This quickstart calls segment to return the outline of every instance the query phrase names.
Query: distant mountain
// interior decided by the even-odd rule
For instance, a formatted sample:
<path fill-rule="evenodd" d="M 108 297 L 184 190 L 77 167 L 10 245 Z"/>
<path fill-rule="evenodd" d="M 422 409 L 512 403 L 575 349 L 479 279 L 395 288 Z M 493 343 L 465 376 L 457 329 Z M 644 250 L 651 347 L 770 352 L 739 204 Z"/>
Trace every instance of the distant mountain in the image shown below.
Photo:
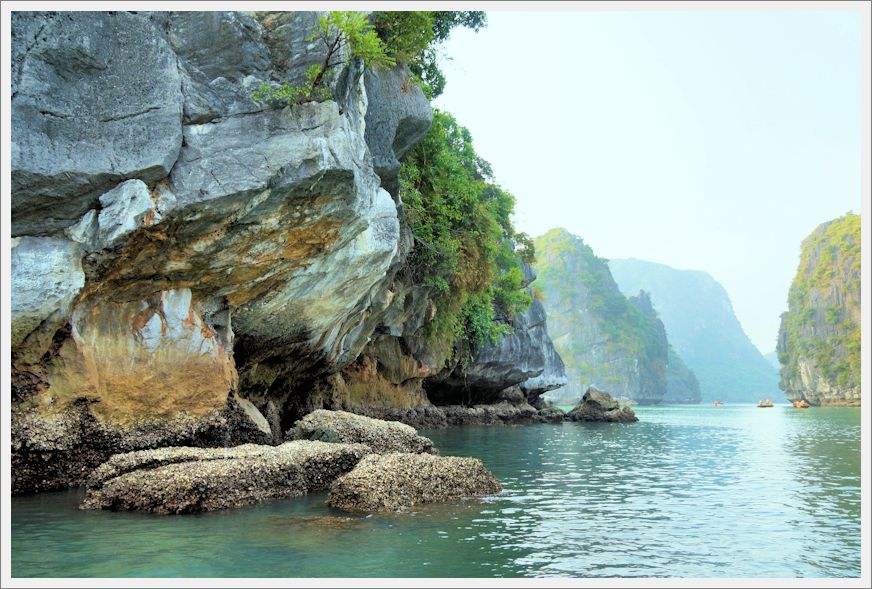
<path fill-rule="evenodd" d="M 748 338 L 735 315 L 727 292 L 717 281 L 705 272 L 677 269 L 661 264 L 634 259 L 611 260 L 609 264 L 613 277 L 623 293 L 630 295 L 642 289 L 650 293 L 654 306 L 666 328 L 669 341 L 687 365 L 695 373 L 700 385 L 702 399 L 738 402 L 752 402 L 762 398 L 780 398 L 778 373 Z"/>
<path fill-rule="evenodd" d="M 773 351 L 764 355 L 764 357 L 776 370 L 780 370 L 781 366 L 780 361 L 779 363 L 777 351 Z"/>
<path fill-rule="evenodd" d="M 580 238 L 562 229 L 554 229 L 535 240 L 537 280 L 532 285 L 539 289 L 548 315 L 548 329 L 555 347 L 563 359 L 569 384 L 559 392 L 561 398 L 579 398 L 589 385 L 595 385 L 617 397 L 632 399 L 642 404 L 659 403 L 666 392 L 667 378 L 668 343 L 663 325 L 657 317 L 648 295 L 637 290 L 629 300 L 621 292 L 610 274 L 607 261 L 597 257 L 589 246 Z"/>
<path fill-rule="evenodd" d="M 860 405 L 860 342 L 861 288 L 860 215 L 849 214 L 821 225 L 803 241 L 798 271 L 789 291 L 788 310 L 782 317 L 777 350 L 782 364 L 781 385 L 790 400 L 804 399 L 814 405 Z"/>

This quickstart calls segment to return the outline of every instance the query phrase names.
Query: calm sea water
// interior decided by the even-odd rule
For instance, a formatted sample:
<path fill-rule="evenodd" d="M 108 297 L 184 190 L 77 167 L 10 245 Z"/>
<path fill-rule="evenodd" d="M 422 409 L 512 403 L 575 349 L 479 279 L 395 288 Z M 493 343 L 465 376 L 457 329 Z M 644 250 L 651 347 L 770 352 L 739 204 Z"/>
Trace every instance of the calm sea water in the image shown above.
<path fill-rule="evenodd" d="M 860 410 L 675 406 L 636 408 L 641 421 L 635 424 L 574 424 L 458 428 L 427 432 L 444 454 L 478 456 L 501 479 L 506 490 L 497 496 L 419 509 L 410 513 L 348 518 L 324 505 L 326 494 L 203 515 L 167 516 L 76 510 L 80 492 L 46 494 L 12 500 L 12 576 L 82 577 L 563 577 L 856 577 L 860 575 Z"/>

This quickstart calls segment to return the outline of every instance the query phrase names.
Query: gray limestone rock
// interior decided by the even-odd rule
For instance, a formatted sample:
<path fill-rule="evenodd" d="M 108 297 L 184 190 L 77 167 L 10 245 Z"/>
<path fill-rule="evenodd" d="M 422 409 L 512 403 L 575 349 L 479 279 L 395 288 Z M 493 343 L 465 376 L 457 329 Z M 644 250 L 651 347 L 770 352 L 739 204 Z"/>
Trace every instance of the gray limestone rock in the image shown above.
<path fill-rule="evenodd" d="M 393 196 L 398 196 L 400 160 L 426 135 L 432 121 L 432 108 L 422 91 L 412 79 L 406 66 L 399 65 L 390 70 L 366 70 L 364 78 L 370 105 L 366 113 L 366 141 L 371 151 L 376 172 L 380 177 L 383 185 Z"/>
<path fill-rule="evenodd" d="M 309 38 L 316 29 L 318 20 L 324 14 L 316 11 L 271 11 L 267 12 L 255 12 L 255 17 L 263 29 L 263 39 L 270 53 L 275 79 L 288 80 L 294 84 L 298 84 L 305 78 L 305 70 L 312 65 L 319 64 L 323 61 L 325 50 L 322 42 L 318 38 L 309 42 Z"/>
<path fill-rule="evenodd" d="M 154 211 L 155 207 L 146 184 L 140 180 L 130 180 L 120 184 L 112 190 L 100 196 L 99 200 L 101 207 L 98 218 L 96 237 L 97 243 L 102 247 L 109 246 L 141 226 L 147 214 Z"/>
<path fill-rule="evenodd" d="M 151 20 L 142 15 L 120 12 L 74 12 L 52 13 L 27 12 L 18 14 L 12 37 L 16 64 L 12 111 L 12 235 L 43 235 L 71 225 L 94 205 L 98 196 L 121 181 L 134 177 L 150 184 L 168 175 L 182 144 L 182 106 L 181 83 L 175 54 Z"/>
<path fill-rule="evenodd" d="M 593 387 L 589 387 L 578 404 L 567 414 L 567 418 L 571 421 L 602 422 L 635 422 L 639 420 L 628 406 L 623 406 L 608 393 L 597 389 Z"/>
<path fill-rule="evenodd" d="M 13 350 L 21 345 L 27 336 L 45 324 L 41 331 L 50 338 L 55 329 L 65 322 L 69 315 L 72 302 L 84 285 L 85 279 L 80 260 L 80 245 L 70 240 L 36 237 L 13 238 L 11 252 L 11 308 L 12 344 Z"/>
<path fill-rule="evenodd" d="M 251 95 L 261 83 L 269 78 L 272 68 L 269 50 L 263 40 L 263 27 L 251 14 L 240 12 L 173 12 L 168 15 L 168 40 L 177 56 L 182 70 L 182 89 L 184 96 L 184 122 L 198 124 L 211 121 L 219 117 L 259 111 L 263 108 L 252 100 Z"/>

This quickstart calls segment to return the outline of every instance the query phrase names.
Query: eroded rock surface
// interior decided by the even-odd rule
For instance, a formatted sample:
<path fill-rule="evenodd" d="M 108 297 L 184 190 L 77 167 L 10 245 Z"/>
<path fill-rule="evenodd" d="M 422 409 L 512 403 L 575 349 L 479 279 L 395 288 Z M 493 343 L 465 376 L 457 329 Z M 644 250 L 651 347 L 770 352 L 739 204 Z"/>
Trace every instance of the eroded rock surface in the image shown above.
<path fill-rule="evenodd" d="M 369 452 L 368 447 L 358 444 L 332 444 L 315 441 L 292 441 L 276 447 L 252 445 L 226 449 L 165 448 L 114 457 L 98 469 L 89 481 L 89 489 L 82 505 L 86 509 L 131 510 L 170 514 L 181 514 L 245 506 L 262 501 L 303 495 L 309 491 L 323 489 L 341 475 L 351 470 L 358 461 Z"/>
<path fill-rule="evenodd" d="M 72 224 L 94 204 L 97 196 L 125 180 L 135 177 L 150 184 L 168 175 L 182 147 L 182 93 L 177 58 L 163 34 L 146 15 L 123 12 L 18 12 L 13 16 L 12 133 L 12 235 L 44 235 Z"/>
<path fill-rule="evenodd" d="M 419 435 L 413 427 L 401 423 L 379 420 L 343 411 L 316 410 L 299 421 L 292 430 L 288 431 L 286 437 L 290 439 L 313 440 L 342 443 L 364 443 L 376 453 L 398 452 L 421 453 L 433 452 L 433 444 L 430 439 Z"/>
<path fill-rule="evenodd" d="M 407 509 L 416 505 L 497 493 L 502 490 L 502 486 L 492 473 L 486 469 L 480 460 L 474 458 L 433 456 L 425 454 L 388 453 L 388 454 L 366 456 L 352 471 L 336 480 L 331 487 L 328 504 L 336 508 L 353 511 L 393 511 Z"/>

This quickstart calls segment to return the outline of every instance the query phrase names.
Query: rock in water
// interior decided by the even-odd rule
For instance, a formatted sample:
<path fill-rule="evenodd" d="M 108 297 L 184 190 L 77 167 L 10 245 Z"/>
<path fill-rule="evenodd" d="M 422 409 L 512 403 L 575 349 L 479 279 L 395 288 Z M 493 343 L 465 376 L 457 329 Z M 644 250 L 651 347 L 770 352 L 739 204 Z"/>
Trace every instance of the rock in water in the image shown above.
<path fill-rule="evenodd" d="M 465 497 L 497 493 L 502 490 L 502 486 L 492 473 L 485 468 L 479 459 L 464 457 L 445 457 L 422 454 L 391 454 L 367 456 L 349 473 L 337 479 L 331 488 L 328 504 L 337 508 L 353 511 L 394 511 L 408 508 L 418 504 L 440 502 Z"/>
<path fill-rule="evenodd" d="M 628 406 L 623 406 L 608 393 L 597 389 L 593 387 L 589 387 L 578 404 L 566 416 L 572 421 L 603 422 L 635 422 L 639 420 Z"/>
<path fill-rule="evenodd" d="M 319 410 L 311 413 L 296 423 L 294 427 L 285 434 L 288 439 L 319 440 L 328 442 L 359 443 L 367 444 L 375 453 L 399 452 L 424 453 L 434 452 L 432 440 L 419 435 L 415 429 L 402 423 L 379 420 L 343 411 Z"/>
<path fill-rule="evenodd" d="M 249 444 L 229 449 L 163 448 L 117 455 L 94 471 L 88 482 L 89 489 L 81 507 L 85 509 L 130 510 L 170 514 L 181 514 L 244 506 L 266 500 L 305 495 L 308 491 L 324 489 L 339 476 L 351 470 L 370 450 L 362 444 L 331 444 L 314 441 L 293 441 L 277 447 Z"/>

